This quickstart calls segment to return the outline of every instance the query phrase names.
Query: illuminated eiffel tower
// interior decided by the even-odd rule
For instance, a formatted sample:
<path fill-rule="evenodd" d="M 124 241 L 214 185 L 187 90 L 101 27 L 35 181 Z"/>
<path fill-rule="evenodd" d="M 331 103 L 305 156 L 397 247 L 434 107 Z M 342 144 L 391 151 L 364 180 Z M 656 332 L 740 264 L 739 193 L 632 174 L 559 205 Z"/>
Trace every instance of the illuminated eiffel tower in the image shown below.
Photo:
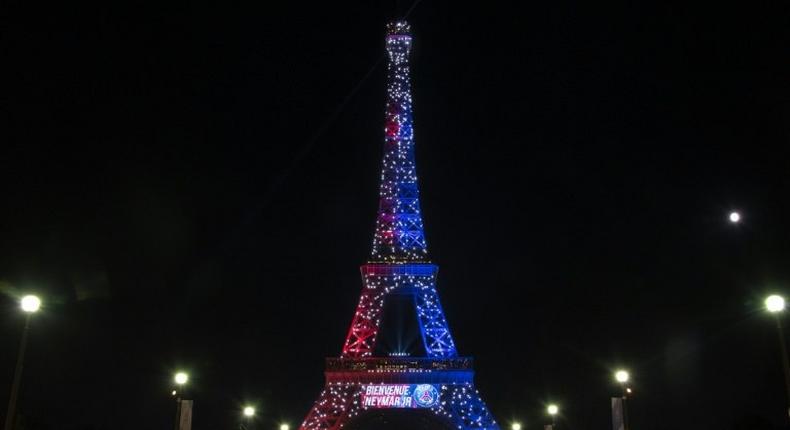
<path fill-rule="evenodd" d="M 381 428 L 383 424 L 405 419 L 404 429 L 432 428 L 494 430 L 499 428 L 474 386 L 472 360 L 468 357 L 459 357 L 436 291 L 437 266 L 429 262 L 419 201 L 412 124 L 412 103 L 409 73 L 409 54 L 412 42 L 409 25 L 405 22 L 394 22 L 387 25 L 386 46 L 389 60 L 388 72 L 384 151 L 378 214 L 370 261 L 361 266 L 363 291 L 340 357 L 327 359 L 325 388 L 301 425 L 300 430 Z M 385 302 L 397 295 L 413 302 L 425 355 L 421 356 L 378 354 L 377 343 Z"/>

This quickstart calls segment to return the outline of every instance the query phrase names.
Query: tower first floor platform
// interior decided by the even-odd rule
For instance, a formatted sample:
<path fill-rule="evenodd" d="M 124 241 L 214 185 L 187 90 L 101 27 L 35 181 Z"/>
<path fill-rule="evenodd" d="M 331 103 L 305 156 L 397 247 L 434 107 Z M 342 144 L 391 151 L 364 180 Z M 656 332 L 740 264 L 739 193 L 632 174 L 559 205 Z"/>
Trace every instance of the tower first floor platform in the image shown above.
<path fill-rule="evenodd" d="M 326 364 L 326 386 L 300 428 L 304 430 L 325 430 L 377 427 L 376 420 L 386 416 L 408 422 L 411 416 L 414 422 L 433 420 L 432 428 L 491 430 L 500 430 L 474 386 L 472 359 L 465 357 L 442 359 L 402 357 L 384 358 L 328 358 Z M 404 424 L 416 429 L 422 427 L 416 424 Z"/>

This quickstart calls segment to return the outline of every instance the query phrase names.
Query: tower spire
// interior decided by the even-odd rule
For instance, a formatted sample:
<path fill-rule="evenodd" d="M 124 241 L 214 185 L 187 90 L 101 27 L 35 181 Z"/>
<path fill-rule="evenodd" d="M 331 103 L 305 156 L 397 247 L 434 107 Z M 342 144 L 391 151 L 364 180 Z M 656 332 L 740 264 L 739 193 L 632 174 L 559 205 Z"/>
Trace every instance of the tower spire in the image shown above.
<path fill-rule="evenodd" d="M 388 68 L 384 150 L 381 177 L 379 207 L 370 260 L 381 262 L 414 262 L 427 260 L 428 256 L 419 201 L 419 193 L 415 163 L 409 59 L 412 40 L 409 24 L 404 21 L 395 21 L 387 24 L 386 47 L 389 59 Z"/>

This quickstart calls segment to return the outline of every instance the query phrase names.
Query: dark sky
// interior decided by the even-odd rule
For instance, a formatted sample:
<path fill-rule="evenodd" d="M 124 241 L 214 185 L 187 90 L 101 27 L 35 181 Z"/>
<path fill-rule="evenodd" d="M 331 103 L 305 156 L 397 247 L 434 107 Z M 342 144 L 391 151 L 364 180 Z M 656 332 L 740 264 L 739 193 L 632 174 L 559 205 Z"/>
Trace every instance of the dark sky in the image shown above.
<path fill-rule="evenodd" d="M 191 371 L 196 430 L 234 428 L 242 402 L 257 402 L 264 429 L 284 419 L 297 426 L 323 386 L 323 357 L 338 355 L 361 288 L 357 267 L 366 260 L 373 231 L 382 143 L 385 68 L 382 60 L 384 24 L 393 14 L 392 2 L 337 3 L 249 2 L 243 5 L 166 2 L 41 3 L 9 0 L 0 19 L 0 193 L 0 340 L 0 405 L 5 409 L 22 322 L 15 297 L 31 288 L 43 296 L 46 308 L 34 319 L 19 407 L 30 429 L 161 429 L 170 426 L 174 409 L 169 393 L 172 372 L 179 367 Z M 438 289 L 461 354 L 475 356 L 479 391 L 504 426 L 516 417 L 533 429 L 542 425 L 544 403 L 552 399 L 563 407 L 563 429 L 608 429 L 612 369 L 630 367 L 634 378 L 632 422 L 635 429 L 770 429 L 787 421 L 776 330 L 760 305 L 766 292 L 790 292 L 790 108 L 788 7 L 780 2 L 601 2 L 575 1 L 506 3 L 423 0 L 410 16 L 416 40 L 412 58 L 417 152 L 426 233 L 433 260 L 441 266 Z M 729 210 L 742 210 L 743 222 L 736 226 L 725 221 Z"/>

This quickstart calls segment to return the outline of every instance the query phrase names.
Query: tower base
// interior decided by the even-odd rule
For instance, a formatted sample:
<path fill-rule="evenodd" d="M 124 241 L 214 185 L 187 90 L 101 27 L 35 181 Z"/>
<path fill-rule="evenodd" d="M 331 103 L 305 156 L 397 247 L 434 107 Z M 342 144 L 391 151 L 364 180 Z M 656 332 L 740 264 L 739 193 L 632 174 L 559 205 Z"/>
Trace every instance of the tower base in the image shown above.
<path fill-rule="evenodd" d="M 472 430 L 500 430 L 474 386 L 472 362 L 470 358 L 435 359 L 402 357 L 404 358 L 364 358 L 360 359 L 334 358 L 327 359 L 326 385 L 319 398 L 300 427 L 300 430 L 335 430 L 343 428 L 365 428 L 376 419 L 376 412 L 397 409 L 398 421 L 413 414 L 414 422 L 432 420 L 447 429 Z M 378 420 L 386 419 L 386 413 L 382 413 Z M 421 428 L 414 424 L 413 429 Z"/>

